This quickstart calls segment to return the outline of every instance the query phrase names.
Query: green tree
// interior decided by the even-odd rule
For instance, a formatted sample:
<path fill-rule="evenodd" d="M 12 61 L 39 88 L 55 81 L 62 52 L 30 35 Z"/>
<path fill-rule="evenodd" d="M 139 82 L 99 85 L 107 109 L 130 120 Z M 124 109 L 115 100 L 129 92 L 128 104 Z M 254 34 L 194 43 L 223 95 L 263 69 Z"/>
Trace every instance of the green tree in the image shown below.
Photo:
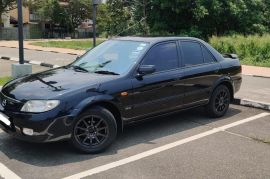
<path fill-rule="evenodd" d="M 131 14 L 131 22 L 133 25 L 133 31 L 134 31 L 136 35 L 149 35 L 150 31 L 149 30 L 149 26 L 147 21 L 149 13 L 151 12 L 150 6 L 151 2 L 150 0 L 125 0 L 124 2 L 128 9 Z"/>
<path fill-rule="evenodd" d="M 70 32 L 74 32 L 75 28 L 76 28 L 81 24 L 83 20 L 92 18 L 91 17 L 92 9 L 92 5 L 91 1 L 87 0 L 69 0 L 67 5 L 61 6 L 63 5 L 60 5 L 58 0 L 32 0 L 31 4 L 31 8 L 38 13 L 38 14 L 42 20 L 42 21 L 46 21 L 56 25 L 65 26 L 68 30 Z"/>
<path fill-rule="evenodd" d="M 120 0 L 109 0 L 107 1 L 108 7 L 108 15 L 109 17 L 107 27 L 109 36 L 110 35 L 127 35 L 129 27 L 132 26 L 132 20 L 131 22 L 132 15 L 129 10 L 124 1 Z"/>
<path fill-rule="evenodd" d="M 70 4 L 66 7 L 67 9 L 67 16 L 69 17 L 72 29 L 74 29 L 83 22 L 83 20 L 92 18 L 91 17 L 92 9 L 92 3 L 88 0 L 70 0 L 69 3 Z"/>
<path fill-rule="evenodd" d="M 102 34 L 106 36 L 107 38 L 109 34 L 109 28 L 110 28 L 108 24 L 110 24 L 111 20 L 111 17 L 109 16 L 108 9 L 108 4 L 100 4 L 97 9 L 97 32 L 100 34 Z"/>

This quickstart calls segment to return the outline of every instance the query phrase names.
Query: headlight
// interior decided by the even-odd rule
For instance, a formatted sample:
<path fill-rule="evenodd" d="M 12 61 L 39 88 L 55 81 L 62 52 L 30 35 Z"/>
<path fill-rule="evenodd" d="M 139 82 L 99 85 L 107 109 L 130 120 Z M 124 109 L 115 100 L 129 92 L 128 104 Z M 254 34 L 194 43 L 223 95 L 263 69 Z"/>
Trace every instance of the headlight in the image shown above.
<path fill-rule="evenodd" d="M 45 112 L 53 109 L 59 105 L 60 101 L 56 100 L 31 100 L 27 102 L 26 102 L 22 108 L 21 111 L 24 112 L 32 112 L 34 113 Z"/>

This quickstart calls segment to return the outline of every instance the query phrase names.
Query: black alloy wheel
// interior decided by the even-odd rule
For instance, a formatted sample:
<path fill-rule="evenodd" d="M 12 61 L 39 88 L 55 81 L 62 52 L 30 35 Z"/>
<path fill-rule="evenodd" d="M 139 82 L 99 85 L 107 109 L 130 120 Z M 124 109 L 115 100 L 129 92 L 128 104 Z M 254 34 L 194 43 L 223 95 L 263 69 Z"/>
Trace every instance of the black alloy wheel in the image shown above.
<path fill-rule="evenodd" d="M 78 149 L 83 152 L 90 153 L 96 153 L 100 152 L 104 150 L 109 146 L 110 146 L 116 137 L 117 133 L 117 126 L 116 121 L 113 115 L 110 111 L 105 108 L 99 106 L 95 106 L 80 115 L 74 124 L 72 135 L 71 139 L 74 146 Z"/>
<path fill-rule="evenodd" d="M 77 123 L 74 130 L 75 134 L 74 134 L 76 139 L 81 145 L 92 146 L 98 145 L 102 143 L 109 136 L 108 125 L 105 120 L 98 116 L 90 115 L 86 116 L 85 116 L 77 122 Z"/>
<path fill-rule="evenodd" d="M 220 90 L 216 97 L 215 102 L 215 108 L 217 112 L 223 112 L 229 104 L 230 102 L 228 91 L 224 89 L 223 89 L 221 90 Z"/>
<path fill-rule="evenodd" d="M 207 104 L 205 109 L 206 109 L 207 114 L 211 117 L 222 117 L 227 111 L 229 107 L 231 95 L 229 90 L 227 86 L 223 85 L 219 85 L 213 92 L 210 99 L 209 103 Z"/>

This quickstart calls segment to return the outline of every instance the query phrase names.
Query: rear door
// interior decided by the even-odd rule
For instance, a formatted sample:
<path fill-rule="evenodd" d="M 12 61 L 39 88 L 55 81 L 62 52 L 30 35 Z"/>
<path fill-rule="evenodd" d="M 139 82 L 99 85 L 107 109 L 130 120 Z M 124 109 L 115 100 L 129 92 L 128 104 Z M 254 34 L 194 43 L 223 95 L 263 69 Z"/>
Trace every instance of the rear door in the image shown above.
<path fill-rule="evenodd" d="M 136 78 L 132 79 L 133 88 L 134 88 L 133 94 L 133 98 L 134 104 L 132 110 L 133 116 L 145 116 L 156 113 L 168 110 L 182 104 L 182 99 L 181 95 L 184 95 L 184 91 L 183 86 L 179 84 L 179 79 L 183 76 L 182 72 L 179 68 L 179 57 L 178 44 L 174 41 L 163 43 L 153 46 L 142 61 L 141 65 L 155 65 L 156 71 L 151 74 L 143 76 L 143 79 L 140 80 Z"/>
<path fill-rule="evenodd" d="M 220 65 L 216 60 L 209 50 L 202 44 L 200 42 L 187 40 L 181 40 L 180 43 L 181 50 L 183 55 L 182 66 L 184 70 L 184 76 L 183 81 L 185 85 L 185 91 L 184 104 L 188 106 L 198 104 L 205 103 L 209 100 L 211 90 L 214 83 L 219 77 L 219 73 Z"/>

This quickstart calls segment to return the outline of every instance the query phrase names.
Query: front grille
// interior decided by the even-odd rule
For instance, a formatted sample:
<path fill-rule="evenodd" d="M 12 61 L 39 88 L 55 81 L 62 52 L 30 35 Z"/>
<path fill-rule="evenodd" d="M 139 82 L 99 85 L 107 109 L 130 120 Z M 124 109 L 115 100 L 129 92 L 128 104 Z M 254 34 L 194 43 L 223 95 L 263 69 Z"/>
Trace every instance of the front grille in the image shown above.
<path fill-rule="evenodd" d="M 3 110 L 10 111 L 20 111 L 21 107 L 22 109 L 23 103 L 15 99 L 13 99 L 5 95 L 1 92 L 0 93 L 0 105 L 5 109 Z"/>

